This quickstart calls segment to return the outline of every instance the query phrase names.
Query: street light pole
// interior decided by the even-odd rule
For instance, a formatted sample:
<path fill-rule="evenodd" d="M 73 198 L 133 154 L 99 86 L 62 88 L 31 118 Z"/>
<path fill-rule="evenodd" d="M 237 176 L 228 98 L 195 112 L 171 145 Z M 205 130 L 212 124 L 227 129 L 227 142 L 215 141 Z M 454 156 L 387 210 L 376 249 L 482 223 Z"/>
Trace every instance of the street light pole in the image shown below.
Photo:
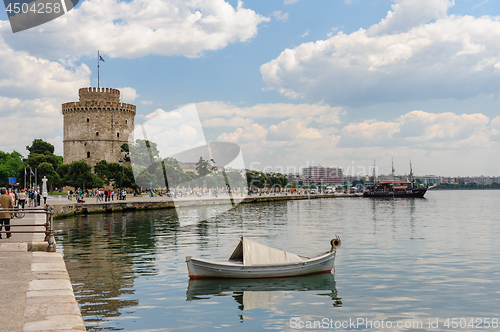
<path fill-rule="evenodd" d="M 174 177 L 174 198 L 177 198 L 176 181 L 177 173 L 177 165 L 174 165 L 175 172 Z"/>
<path fill-rule="evenodd" d="M 120 157 L 119 163 L 120 169 L 120 185 L 119 200 L 122 200 L 123 199 L 122 192 L 122 181 L 123 165 L 123 161 Z"/>

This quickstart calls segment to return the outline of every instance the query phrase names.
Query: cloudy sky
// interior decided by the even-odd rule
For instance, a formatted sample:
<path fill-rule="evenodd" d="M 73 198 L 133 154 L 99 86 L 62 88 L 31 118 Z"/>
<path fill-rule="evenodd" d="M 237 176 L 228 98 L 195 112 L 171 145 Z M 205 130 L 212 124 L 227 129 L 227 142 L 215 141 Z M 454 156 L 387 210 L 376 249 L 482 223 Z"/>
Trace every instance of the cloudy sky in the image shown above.
<path fill-rule="evenodd" d="M 380 173 L 389 173 L 392 157 L 398 174 L 407 172 L 410 157 L 415 173 L 457 176 L 472 175 L 500 175 L 500 2 L 491 0 L 254 0 L 245 2 L 233 0 L 84 0 L 67 14 L 40 26 L 13 34 L 5 11 L 0 13 L 0 150 L 27 153 L 24 147 L 37 137 L 55 144 L 57 154 L 62 154 L 62 103 L 78 99 L 78 88 L 97 85 L 96 55 L 98 48 L 105 61 L 101 66 L 101 86 L 119 88 L 122 92 L 122 100 L 137 105 L 136 124 L 144 123 L 156 115 L 195 103 L 207 140 L 235 142 L 241 146 L 247 166 L 259 169 L 269 166 L 286 171 L 313 164 L 342 166 L 348 174 L 362 172 L 376 161 Z"/>

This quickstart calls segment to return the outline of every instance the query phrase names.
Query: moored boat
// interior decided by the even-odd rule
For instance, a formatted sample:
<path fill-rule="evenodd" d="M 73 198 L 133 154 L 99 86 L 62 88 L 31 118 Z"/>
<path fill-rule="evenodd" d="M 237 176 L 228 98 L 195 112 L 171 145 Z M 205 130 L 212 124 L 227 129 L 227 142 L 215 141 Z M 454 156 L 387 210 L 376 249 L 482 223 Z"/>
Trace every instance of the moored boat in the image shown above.
<path fill-rule="evenodd" d="M 187 256 L 186 260 L 190 279 L 231 278 L 269 278 L 290 277 L 323 273 L 330 273 L 334 265 L 336 250 L 341 244 L 340 238 L 331 239 L 331 250 L 316 255 L 308 256 L 303 256 L 272 248 L 245 238 L 241 237 L 240 241 L 228 260 L 209 260 Z"/>
<path fill-rule="evenodd" d="M 412 197 L 417 198 L 423 198 L 428 188 L 423 187 L 419 187 L 415 182 L 413 176 L 412 167 L 410 161 L 410 173 L 406 181 L 397 181 L 393 180 L 389 181 L 376 181 L 375 170 L 374 166 L 374 173 L 373 178 L 374 184 L 364 191 L 363 195 L 366 197 L 397 198 L 395 197 L 408 198 Z M 392 178 L 394 178 L 394 166 L 392 166 Z"/>

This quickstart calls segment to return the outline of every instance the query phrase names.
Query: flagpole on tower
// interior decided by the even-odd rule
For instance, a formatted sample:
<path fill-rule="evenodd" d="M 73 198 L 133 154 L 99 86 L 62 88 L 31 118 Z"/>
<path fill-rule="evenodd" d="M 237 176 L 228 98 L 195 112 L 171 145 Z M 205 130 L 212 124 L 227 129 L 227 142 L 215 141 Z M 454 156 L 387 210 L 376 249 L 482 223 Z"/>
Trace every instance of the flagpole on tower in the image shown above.
<path fill-rule="evenodd" d="M 100 80 L 99 74 L 100 66 L 100 60 L 99 49 L 98 51 L 98 58 L 97 56 L 98 64 L 98 90 L 99 88 L 99 84 L 100 84 L 99 80 Z"/>

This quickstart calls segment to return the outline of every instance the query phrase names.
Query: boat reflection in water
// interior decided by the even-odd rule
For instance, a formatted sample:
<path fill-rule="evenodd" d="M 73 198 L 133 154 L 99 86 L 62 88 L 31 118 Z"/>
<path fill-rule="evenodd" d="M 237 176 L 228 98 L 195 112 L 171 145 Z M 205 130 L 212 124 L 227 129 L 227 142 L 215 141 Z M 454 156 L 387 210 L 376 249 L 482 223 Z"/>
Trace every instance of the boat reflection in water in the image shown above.
<path fill-rule="evenodd" d="M 204 300 L 210 299 L 215 296 L 233 296 L 239 305 L 239 309 L 243 311 L 258 308 L 265 308 L 273 306 L 273 302 L 277 302 L 281 292 L 288 291 L 325 291 L 316 294 L 320 296 L 327 296 L 331 298 L 334 306 L 339 307 L 343 305 L 337 293 L 335 279 L 331 273 L 306 276 L 286 278 L 252 279 L 206 279 L 190 280 L 187 289 L 187 301 Z"/>

